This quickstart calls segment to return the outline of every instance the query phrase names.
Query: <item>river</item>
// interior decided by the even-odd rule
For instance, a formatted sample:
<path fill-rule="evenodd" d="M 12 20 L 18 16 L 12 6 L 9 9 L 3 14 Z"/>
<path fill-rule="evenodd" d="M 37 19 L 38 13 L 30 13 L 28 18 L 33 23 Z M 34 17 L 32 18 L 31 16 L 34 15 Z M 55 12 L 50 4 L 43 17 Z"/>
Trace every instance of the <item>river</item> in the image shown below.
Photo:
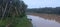
<path fill-rule="evenodd" d="M 28 19 L 32 19 L 32 21 L 31 21 L 33 25 L 33 27 L 60 27 L 60 23 L 56 22 L 55 20 L 51 20 L 45 19 L 41 17 L 32 15 L 27 15 Z"/>

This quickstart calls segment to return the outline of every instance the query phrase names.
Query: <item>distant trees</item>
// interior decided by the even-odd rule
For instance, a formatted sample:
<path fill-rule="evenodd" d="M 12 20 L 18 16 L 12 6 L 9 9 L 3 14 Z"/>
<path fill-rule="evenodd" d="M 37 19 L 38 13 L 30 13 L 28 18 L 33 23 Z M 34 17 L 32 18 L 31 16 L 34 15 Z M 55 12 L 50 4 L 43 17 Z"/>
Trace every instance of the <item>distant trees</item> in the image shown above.
<path fill-rule="evenodd" d="M 53 8 L 49 7 L 45 7 L 47 8 L 43 8 L 31 9 L 27 9 L 27 12 L 39 13 L 43 13 L 52 14 L 60 14 L 60 7 Z"/>

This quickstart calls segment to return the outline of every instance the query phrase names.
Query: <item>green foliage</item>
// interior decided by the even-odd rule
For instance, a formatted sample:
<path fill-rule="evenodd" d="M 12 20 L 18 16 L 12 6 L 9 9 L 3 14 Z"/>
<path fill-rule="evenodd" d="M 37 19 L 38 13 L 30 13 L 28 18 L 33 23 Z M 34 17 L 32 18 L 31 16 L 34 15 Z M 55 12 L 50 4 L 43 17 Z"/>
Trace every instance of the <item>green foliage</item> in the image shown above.
<path fill-rule="evenodd" d="M 25 11 L 27 7 L 27 5 L 21 0 L 0 0 L 0 19 L 1 17 L 0 22 L 0 27 L 29 27 L 31 23 L 31 22 L 28 21 L 26 16 Z"/>
<path fill-rule="evenodd" d="M 0 27 L 7 27 L 5 26 L 9 23 L 7 22 L 13 23 L 9 26 L 12 27 L 32 27 L 32 26 L 31 22 L 29 22 L 26 16 L 21 18 L 19 17 L 12 17 L 14 18 L 9 17 L 5 19 L 4 19 L 2 23 L 0 21 Z M 11 19 L 11 20 L 10 21 L 10 19 Z"/>
<path fill-rule="evenodd" d="M 13 16 L 14 13 L 14 16 L 20 16 L 21 14 L 24 15 L 21 13 L 25 13 L 25 11 L 27 7 L 27 5 L 21 0 L 0 0 L 1 1 L 3 2 L 0 2 L 1 6 L 0 4 L 0 16 L 4 17 Z M 2 12 L 2 10 L 3 10 L 3 11 Z M 24 12 L 22 12 L 22 11 L 23 11 Z"/>

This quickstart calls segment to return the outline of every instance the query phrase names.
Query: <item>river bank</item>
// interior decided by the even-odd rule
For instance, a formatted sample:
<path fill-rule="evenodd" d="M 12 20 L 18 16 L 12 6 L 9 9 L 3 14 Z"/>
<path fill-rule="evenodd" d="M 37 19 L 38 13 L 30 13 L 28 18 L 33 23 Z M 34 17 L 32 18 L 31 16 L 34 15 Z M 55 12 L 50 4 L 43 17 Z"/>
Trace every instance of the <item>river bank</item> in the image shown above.
<path fill-rule="evenodd" d="M 54 20 L 60 23 L 60 15 L 52 14 L 48 14 L 36 13 L 29 13 L 29 15 L 32 15 L 41 17 L 45 19 Z"/>
<path fill-rule="evenodd" d="M 27 15 L 28 19 L 32 19 L 32 21 L 31 21 L 33 25 L 33 27 L 60 27 L 60 23 L 55 22 L 57 21 L 52 20 L 48 20 L 38 16 L 31 15 Z"/>

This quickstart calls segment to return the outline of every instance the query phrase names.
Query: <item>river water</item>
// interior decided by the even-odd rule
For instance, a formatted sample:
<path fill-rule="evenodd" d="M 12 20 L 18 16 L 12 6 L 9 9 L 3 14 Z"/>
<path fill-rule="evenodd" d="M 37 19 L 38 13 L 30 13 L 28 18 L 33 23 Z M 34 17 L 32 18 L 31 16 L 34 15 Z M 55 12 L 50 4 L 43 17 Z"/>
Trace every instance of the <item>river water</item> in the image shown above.
<path fill-rule="evenodd" d="M 28 19 L 32 19 L 32 21 L 31 21 L 33 25 L 33 27 L 60 27 L 60 23 L 56 22 L 55 20 L 51 20 L 45 19 L 41 17 L 32 15 L 27 15 Z"/>

